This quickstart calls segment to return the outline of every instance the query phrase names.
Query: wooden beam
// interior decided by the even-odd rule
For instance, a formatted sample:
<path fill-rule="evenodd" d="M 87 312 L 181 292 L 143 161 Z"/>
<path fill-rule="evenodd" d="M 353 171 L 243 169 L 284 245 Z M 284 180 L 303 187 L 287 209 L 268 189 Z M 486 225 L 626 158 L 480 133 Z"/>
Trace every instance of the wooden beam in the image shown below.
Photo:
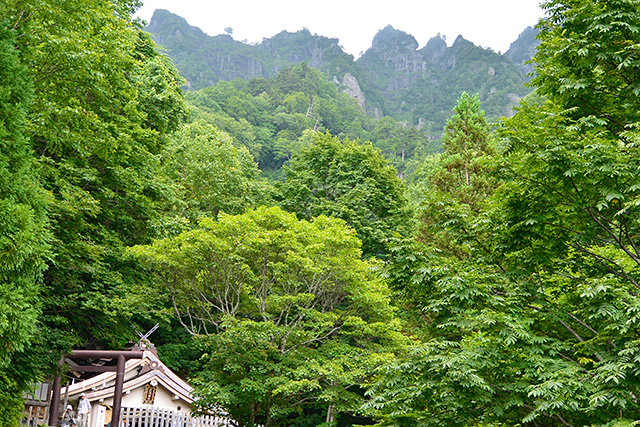
<path fill-rule="evenodd" d="M 101 373 L 106 372 L 117 372 L 117 366 L 106 366 L 84 365 L 86 366 L 81 365 L 77 365 L 70 368 L 71 371 L 80 372 L 97 372 Z"/>
<path fill-rule="evenodd" d="M 60 377 L 56 375 L 53 382 L 51 404 L 48 423 L 49 427 L 56 427 L 58 423 L 58 419 L 60 402 L 60 394 L 61 390 Z M 62 357 L 59 363 L 59 369 L 64 363 L 64 357 Z"/>
<path fill-rule="evenodd" d="M 142 359 L 144 355 L 144 351 L 112 351 L 90 350 L 73 350 L 68 357 L 72 359 L 104 359 L 102 358 L 115 359 L 122 355 L 126 359 Z"/>
<path fill-rule="evenodd" d="M 73 350 L 70 354 L 62 357 L 59 365 L 64 365 L 66 356 L 70 359 L 117 359 L 118 361 L 115 372 L 117 372 L 114 400 L 114 416 L 119 418 L 120 414 L 115 412 L 116 407 L 120 411 L 124 375 L 125 361 L 129 359 L 141 359 L 145 356 L 143 351 L 111 351 L 89 350 Z M 61 386 L 60 381 L 60 376 L 55 376 L 54 381 L 48 425 L 51 427 L 57 427 L 59 411 Z M 78 365 L 72 366 L 71 370 L 78 372 L 111 372 L 113 367 L 107 367 L 85 366 Z M 118 381 L 120 381 L 119 390 L 118 389 Z M 102 370 L 93 370 L 97 368 Z M 118 422 L 114 425 L 118 426 Z"/>

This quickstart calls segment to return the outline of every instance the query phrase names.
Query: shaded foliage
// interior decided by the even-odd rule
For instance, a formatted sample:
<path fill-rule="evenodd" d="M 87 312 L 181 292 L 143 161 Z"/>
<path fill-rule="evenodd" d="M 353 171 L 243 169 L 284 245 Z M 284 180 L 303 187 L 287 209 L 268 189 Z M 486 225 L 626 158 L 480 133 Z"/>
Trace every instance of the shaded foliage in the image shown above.
<path fill-rule="evenodd" d="M 136 304 L 130 296 L 141 270 L 125 259 L 124 246 L 147 240 L 153 233 L 148 224 L 165 202 L 164 190 L 157 180 L 157 157 L 169 133 L 176 130 L 187 111 L 179 88 L 180 80 L 169 60 L 156 52 L 154 42 L 130 21 L 130 16 L 136 3 L 127 1 L 101 2 L 85 2 L 80 9 L 75 2 L 42 2 L 5 2 L 0 8 L 4 16 L 11 16 L 13 26 L 20 35 L 16 46 L 32 80 L 34 95 L 27 118 L 25 134 L 32 142 L 44 186 L 51 196 L 49 215 L 53 237 L 51 241 L 52 258 L 48 263 L 41 300 L 43 313 L 39 334 L 52 338 L 48 349 L 58 351 L 74 346 L 86 347 L 122 346 L 132 334 L 128 323 Z"/>
<path fill-rule="evenodd" d="M 26 66 L 22 62 L 15 47 L 17 33 L 6 19 L 0 21 L 0 427 L 17 424 L 23 408 L 22 393 L 26 391 L 37 372 L 30 364 L 24 363 L 24 352 L 35 335 L 41 307 L 38 300 L 46 260 L 49 254 L 46 208 L 47 197 L 39 181 L 30 143 L 24 132 L 25 121 L 33 95 L 32 87 Z"/>
<path fill-rule="evenodd" d="M 408 219 L 409 215 L 404 194 L 404 186 L 397 177 L 394 170 L 371 144 L 347 139 L 343 141 L 328 134 L 315 133 L 312 137 L 310 144 L 304 147 L 294 157 L 285 171 L 286 179 L 278 188 L 278 201 L 286 210 L 297 213 L 301 218 L 310 219 L 319 215 L 327 215 L 342 219 L 355 229 L 363 243 L 363 253 L 365 257 L 380 256 L 387 253 L 386 240 L 395 234 L 409 231 Z"/>

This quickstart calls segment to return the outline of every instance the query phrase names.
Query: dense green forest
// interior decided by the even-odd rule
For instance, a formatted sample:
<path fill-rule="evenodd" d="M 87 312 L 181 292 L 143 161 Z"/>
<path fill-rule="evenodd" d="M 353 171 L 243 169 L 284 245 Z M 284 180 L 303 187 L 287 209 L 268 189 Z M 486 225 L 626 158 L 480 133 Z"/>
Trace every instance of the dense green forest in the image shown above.
<path fill-rule="evenodd" d="M 482 93 L 461 92 L 436 146 L 417 128 L 388 117 L 371 117 L 355 100 L 307 63 L 285 67 L 273 76 L 223 82 L 185 94 L 177 68 L 133 18 L 136 0 L 87 0 L 82 7 L 69 0 L 12 0 L 0 4 L 0 397 L 0 427 L 20 425 L 24 393 L 56 372 L 61 355 L 73 349 L 125 349 L 140 330 L 161 323 L 152 339 L 163 361 L 195 386 L 202 412 L 222 407 L 243 427 L 460 426 L 632 426 L 640 423 L 640 290 L 640 97 L 640 0 L 549 0 L 543 3 L 548 15 L 540 22 L 532 93 L 522 99 L 514 116 L 491 124 L 484 112 Z"/>
<path fill-rule="evenodd" d="M 337 137 L 370 141 L 394 165 L 401 176 L 411 175 L 416 168 L 419 160 L 428 154 L 439 150 L 439 143 L 430 140 L 416 127 L 400 123 L 389 117 L 376 119 L 366 114 L 353 98 L 342 92 L 319 71 L 304 63 L 284 69 L 273 79 L 255 78 L 248 81 L 235 79 L 231 82 L 222 81 L 211 87 L 185 94 L 192 111 L 191 119 L 206 122 L 228 133 L 240 146 L 248 149 L 265 175 L 273 180 L 283 180 L 283 167 L 301 147 L 308 143 L 313 132 L 328 132 Z"/>

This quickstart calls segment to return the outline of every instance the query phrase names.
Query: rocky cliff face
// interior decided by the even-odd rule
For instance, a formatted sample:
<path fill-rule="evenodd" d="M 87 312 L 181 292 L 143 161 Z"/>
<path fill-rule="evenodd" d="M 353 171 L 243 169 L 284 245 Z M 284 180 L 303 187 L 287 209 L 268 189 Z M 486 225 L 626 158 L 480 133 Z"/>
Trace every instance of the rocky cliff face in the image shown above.
<path fill-rule="evenodd" d="M 284 68 L 305 62 L 311 67 L 319 69 L 329 77 L 338 76 L 341 80 L 345 73 L 350 71 L 349 66 L 354 64 L 354 58 L 342 50 L 337 40 L 311 34 L 307 29 L 292 33 L 284 31 L 258 45 L 250 45 L 236 41 L 229 35 L 208 36 L 198 28 L 189 25 L 186 20 L 165 10 L 156 10 L 146 30 L 151 34 L 156 42 L 165 48 L 183 77 L 187 80 L 187 88 L 191 90 L 201 89 L 223 80 L 232 80 L 236 78 L 249 79 L 255 77 L 273 77 Z"/>
<path fill-rule="evenodd" d="M 511 44 L 509 49 L 504 55 L 517 65 L 518 65 L 522 73 L 526 76 L 533 72 L 533 64 L 527 64 L 528 61 L 534 56 L 536 49 L 539 44 L 538 40 L 536 38 L 539 33 L 539 30 L 532 27 L 528 27 L 519 35 L 518 39 Z"/>
<path fill-rule="evenodd" d="M 358 80 L 354 76 L 347 72 L 344 75 L 341 81 L 335 76 L 333 82 L 340 86 L 344 92 L 353 98 L 356 99 L 359 105 L 364 108 L 366 104 L 366 99 L 365 95 L 360 86 Z"/>
<path fill-rule="evenodd" d="M 312 33 L 305 29 L 294 33 L 284 31 L 269 39 L 265 39 L 257 48 L 261 51 L 263 55 L 272 65 L 270 72 L 277 74 L 281 68 L 306 62 L 309 66 L 330 74 L 334 71 L 331 66 L 334 61 L 338 58 L 343 58 L 347 60 L 353 61 L 353 57 L 345 53 L 339 45 L 339 40 L 310 34 Z"/>
<path fill-rule="evenodd" d="M 156 10 L 146 30 L 151 34 L 156 42 L 164 48 L 175 63 L 180 73 L 187 81 L 186 85 L 188 89 L 197 90 L 214 84 L 221 80 L 231 80 L 238 77 L 245 79 L 256 77 L 269 77 L 269 73 L 263 57 L 259 53 L 255 47 L 236 41 L 230 35 L 220 35 L 212 37 L 205 34 L 198 28 L 189 25 L 186 20 L 165 10 Z"/>
<path fill-rule="evenodd" d="M 523 63 L 531 57 L 535 47 L 535 33 L 527 29 L 505 55 L 481 48 L 460 37 L 449 47 L 441 36 L 434 37 L 421 49 L 413 36 L 389 26 L 381 30 L 374 38 L 371 47 L 357 61 L 340 47 L 338 40 L 311 34 L 307 29 L 292 33 L 284 31 L 254 46 L 235 41 L 228 35 L 208 36 L 199 29 L 188 25 L 184 19 L 163 10 L 156 10 L 147 29 L 158 43 L 165 47 L 182 75 L 187 81 L 187 89 L 197 90 L 224 80 L 231 80 L 235 78 L 274 77 L 281 69 L 304 62 L 323 72 L 327 77 L 351 96 L 369 113 L 375 116 L 390 115 L 397 119 L 422 127 L 430 136 L 438 137 L 461 91 L 479 94 L 489 119 L 511 114 L 513 105 L 529 91 L 524 85 L 527 68 Z"/>
<path fill-rule="evenodd" d="M 415 85 L 425 79 L 435 75 L 433 63 L 429 58 L 418 50 L 418 44 L 414 37 L 402 31 L 396 30 L 389 25 L 375 36 L 371 48 L 366 51 L 357 63 L 373 84 L 383 91 L 388 98 L 395 98 L 398 93 Z"/>
<path fill-rule="evenodd" d="M 423 49 L 418 49 L 418 44 L 412 36 L 389 26 L 380 31 L 375 37 L 372 46 L 357 62 L 364 75 L 384 96 L 386 106 L 396 118 L 421 126 L 432 136 L 437 136 L 461 92 L 478 93 L 488 116 L 494 118 L 511 114 L 513 105 L 529 91 L 524 86 L 525 79 L 518 66 L 505 56 L 477 46 L 461 37 L 457 38 L 450 48 L 440 36 L 432 38 Z"/>

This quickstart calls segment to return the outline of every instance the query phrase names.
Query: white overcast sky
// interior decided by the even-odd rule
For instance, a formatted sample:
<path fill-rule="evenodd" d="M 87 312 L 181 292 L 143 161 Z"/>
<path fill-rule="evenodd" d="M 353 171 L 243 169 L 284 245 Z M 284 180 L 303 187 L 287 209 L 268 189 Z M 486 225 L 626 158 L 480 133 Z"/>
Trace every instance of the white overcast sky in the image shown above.
<path fill-rule="evenodd" d="M 156 9 L 165 9 L 186 19 L 190 25 L 198 27 L 211 36 L 222 34 L 227 27 L 233 28 L 233 38 L 240 41 L 259 42 L 284 30 L 294 32 L 306 27 L 313 34 L 339 39 L 345 51 L 357 57 L 371 46 L 372 39 L 378 31 L 388 25 L 408 33 L 415 37 L 422 48 L 431 37 L 440 33 L 445 36 L 449 46 L 459 34 L 479 46 L 488 47 L 500 52 L 505 52 L 509 46 L 525 28 L 536 24 L 544 13 L 539 6 L 540 0 L 328 0 L 308 2 L 297 0 L 143 0 L 143 5 L 136 15 L 148 22 Z"/>

